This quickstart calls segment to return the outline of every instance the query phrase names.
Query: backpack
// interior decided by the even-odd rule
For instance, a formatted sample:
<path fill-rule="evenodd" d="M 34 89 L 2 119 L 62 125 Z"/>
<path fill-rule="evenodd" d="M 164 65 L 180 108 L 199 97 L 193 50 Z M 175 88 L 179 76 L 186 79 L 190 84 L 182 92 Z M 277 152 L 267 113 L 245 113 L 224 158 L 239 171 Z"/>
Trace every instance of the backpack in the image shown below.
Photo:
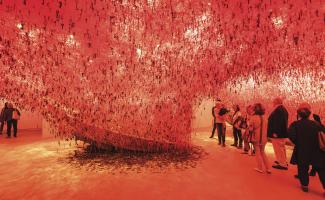
<path fill-rule="evenodd" d="M 221 108 L 219 111 L 218 115 L 221 116 L 222 116 L 229 112 L 230 111 L 225 108 Z"/>

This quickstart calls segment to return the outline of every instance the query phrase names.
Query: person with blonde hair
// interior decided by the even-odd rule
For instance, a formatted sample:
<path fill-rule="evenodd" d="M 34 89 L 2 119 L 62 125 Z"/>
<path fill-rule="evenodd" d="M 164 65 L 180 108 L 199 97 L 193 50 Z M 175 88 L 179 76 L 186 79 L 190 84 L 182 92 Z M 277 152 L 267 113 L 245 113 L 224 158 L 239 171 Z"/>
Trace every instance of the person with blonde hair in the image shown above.
<path fill-rule="evenodd" d="M 256 158 L 257 164 L 257 168 L 255 168 L 256 171 L 262 173 L 271 173 L 267 157 L 265 152 L 265 148 L 267 141 L 267 133 L 263 129 L 265 122 L 264 116 L 265 112 L 265 110 L 261 103 L 255 103 L 253 107 L 253 116 L 251 116 L 249 123 L 249 129 L 252 133 L 252 137 L 251 141 L 254 147 L 255 151 Z"/>
<path fill-rule="evenodd" d="M 287 133 L 288 121 L 288 112 L 286 108 L 284 107 L 282 99 L 278 97 L 273 100 L 274 111 L 273 109 L 273 111 L 270 115 L 268 119 L 267 134 L 268 138 L 270 138 L 272 143 L 276 159 L 275 163 L 272 167 L 276 169 L 284 170 L 288 170 L 288 166 L 287 162 L 286 151 L 285 143 L 288 137 Z"/>

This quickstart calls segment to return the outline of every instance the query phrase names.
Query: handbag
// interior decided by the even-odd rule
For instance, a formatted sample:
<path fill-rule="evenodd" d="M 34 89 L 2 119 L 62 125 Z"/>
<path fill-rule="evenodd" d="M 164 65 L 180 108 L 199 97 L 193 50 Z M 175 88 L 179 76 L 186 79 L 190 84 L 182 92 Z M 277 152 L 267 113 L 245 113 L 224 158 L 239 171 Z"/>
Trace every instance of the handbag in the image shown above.
<path fill-rule="evenodd" d="M 263 133 L 262 135 L 263 123 L 263 119 L 260 115 L 260 136 L 259 141 L 257 141 L 255 129 L 252 131 L 248 131 L 250 132 L 249 135 L 248 139 L 247 141 L 251 143 L 262 144 L 263 140 L 262 141 Z"/>
<path fill-rule="evenodd" d="M 251 143 L 252 142 L 253 132 L 248 130 L 245 130 L 243 138 L 243 140 L 249 143 Z"/>
<path fill-rule="evenodd" d="M 20 116 L 16 110 L 13 111 L 12 119 L 19 120 L 20 118 Z"/>
<path fill-rule="evenodd" d="M 260 142 L 259 140 L 260 143 L 258 144 L 262 144 L 263 134 L 262 135 L 263 129 L 263 119 L 261 115 L 260 118 L 261 122 L 260 127 Z"/>
<path fill-rule="evenodd" d="M 325 151 L 325 133 L 324 133 L 320 131 L 321 132 L 318 132 L 319 145 L 321 150 L 324 151 Z"/>
<path fill-rule="evenodd" d="M 222 116 L 229 112 L 230 111 L 225 108 L 221 108 L 218 113 L 219 116 Z"/>

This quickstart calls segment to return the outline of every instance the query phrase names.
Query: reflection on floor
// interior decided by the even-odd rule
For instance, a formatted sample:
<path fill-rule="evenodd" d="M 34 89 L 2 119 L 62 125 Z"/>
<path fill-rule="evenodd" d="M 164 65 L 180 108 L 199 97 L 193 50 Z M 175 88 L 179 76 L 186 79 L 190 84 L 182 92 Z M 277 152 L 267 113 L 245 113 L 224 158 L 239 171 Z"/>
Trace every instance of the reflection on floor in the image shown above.
<path fill-rule="evenodd" d="M 323 199 L 321 186 L 317 177 L 312 177 L 310 183 L 310 192 L 306 194 L 300 191 L 299 184 L 293 177 L 296 171 L 295 166 L 291 166 L 289 171 L 273 171 L 272 175 L 260 174 L 254 171 L 255 163 L 254 157 L 242 154 L 238 149 L 230 147 L 231 141 L 227 141 L 228 146 L 224 148 L 217 145 L 217 140 L 208 138 L 209 132 L 198 132 L 193 134 L 193 143 L 197 146 L 188 154 L 147 154 L 112 153 L 104 154 L 100 153 L 90 154 L 83 148 L 81 143 L 76 144 L 70 141 L 59 142 L 54 139 L 44 139 L 38 132 L 21 132 L 18 138 L 7 139 L 0 135 L 0 200 L 38 199 L 42 200 L 88 199 L 166 199 L 204 199 L 248 199 L 252 200 L 257 199 L 269 200 L 278 199 L 312 200 Z M 273 161 L 272 148 L 268 146 L 269 159 Z"/>

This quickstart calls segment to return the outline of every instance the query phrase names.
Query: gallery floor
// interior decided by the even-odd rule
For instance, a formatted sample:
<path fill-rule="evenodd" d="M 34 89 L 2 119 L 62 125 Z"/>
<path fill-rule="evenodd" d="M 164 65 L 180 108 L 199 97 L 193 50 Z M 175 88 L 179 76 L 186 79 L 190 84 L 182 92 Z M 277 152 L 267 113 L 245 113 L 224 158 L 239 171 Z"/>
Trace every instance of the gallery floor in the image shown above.
<path fill-rule="evenodd" d="M 312 177 L 310 183 L 310 191 L 307 195 L 300 190 L 298 181 L 293 178 L 296 170 L 294 165 L 287 171 L 273 170 L 271 175 L 261 174 L 254 171 L 255 163 L 254 157 L 242 154 L 238 149 L 230 147 L 231 139 L 227 141 L 228 145 L 224 148 L 217 145 L 217 139 L 208 139 L 209 133 L 204 131 L 193 133 L 193 142 L 196 146 L 191 154 L 185 155 L 168 154 L 164 155 L 154 155 L 121 153 L 101 154 L 103 153 L 91 154 L 83 151 L 82 144 L 70 141 L 58 142 L 58 140 L 49 138 L 45 139 L 37 132 L 21 132 L 18 138 L 7 139 L 2 135 L 0 139 L 0 200 L 34 200 L 96 199 L 152 199 L 156 200 L 163 199 L 192 200 L 219 199 L 224 200 L 245 199 L 254 200 L 293 199 L 297 200 L 324 199 L 322 187 L 317 177 Z M 274 160 L 272 154 L 272 149 L 269 145 L 267 148 L 270 160 Z"/>

